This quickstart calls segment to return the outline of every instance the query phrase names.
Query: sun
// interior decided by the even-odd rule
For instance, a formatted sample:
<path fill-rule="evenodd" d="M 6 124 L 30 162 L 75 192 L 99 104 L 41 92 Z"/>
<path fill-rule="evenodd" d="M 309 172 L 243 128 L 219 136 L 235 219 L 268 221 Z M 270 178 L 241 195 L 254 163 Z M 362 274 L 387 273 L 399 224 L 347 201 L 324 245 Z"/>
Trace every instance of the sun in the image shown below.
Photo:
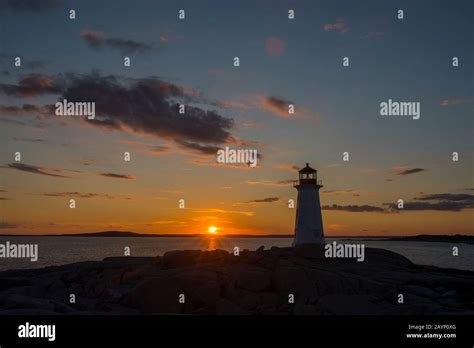
<path fill-rule="evenodd" d="M 217 227 L 213 226 L 211 226 L 208 228 L 208 232 L 211 234 L 215 234 L 217 231 Z"/>

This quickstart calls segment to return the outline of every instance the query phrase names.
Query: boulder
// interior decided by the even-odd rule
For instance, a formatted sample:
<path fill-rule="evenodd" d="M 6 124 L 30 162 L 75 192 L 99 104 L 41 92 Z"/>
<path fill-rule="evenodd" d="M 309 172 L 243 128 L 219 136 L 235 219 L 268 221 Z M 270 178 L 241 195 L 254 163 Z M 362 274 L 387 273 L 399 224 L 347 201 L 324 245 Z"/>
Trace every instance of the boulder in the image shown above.
<path fill-rule="evenodd" d="M 178 284 L 174 279 L 166 278 L 151 278 L 143 281 L 130 291 L 121 303 L 126 306 L 137 309 L 142 313 L 160 313 L 164 314 L 175 313 L 181 313 L 184 305 L 179 303 L 179 294 L 183 293 Z"/>
<path fill-rule="evenodd" d="M 435 291 L 425 287 L 414 285 L 406 285 L 401 287 L 402 294 L 403 292 L 407 292 L 415 295 L 432 299 L 439 297 L 439 294 Z"/>
<path fill-rule="evenodd" d="M 3 301 L 2 309 L 16 309 L 21 308 L 36 309 L 40 309 L 48 311 L 54 311 L 55 307 L 51 301 L 44 299 L 34 298 L 16 294 L 12 294 L 7 296 Z"/>
<path fill-rule="evenodd" d="M 162 258 L 161 264 L 166 268 L 174 268 L 187 267 L 195 265 L 202 252 L 203 251 L 197 250 L 179 250 L 175 251 L 170 251 L 165 253 Z"/>
<path fill-rule="evenodd" d="M 270 287 L 271 283 L 271 272 L 263 268 L 256 267 L 248 265 L 240 265 L 233 271 L 234 281 L 236 286 L 243 289 L 254 291 L 262 291 Z"/>
<path fill-rule="evenodd" d="M 205 308 L 209 311 L 214 311 L 216 304 L 220 297 L 221 289 L 220 284 L 215 281 L 208 281 L 210 282 L 205 282 L 199 286 L 197 286 L 193 292 L 189 292 L 191 301 L 194 308 Z"/>

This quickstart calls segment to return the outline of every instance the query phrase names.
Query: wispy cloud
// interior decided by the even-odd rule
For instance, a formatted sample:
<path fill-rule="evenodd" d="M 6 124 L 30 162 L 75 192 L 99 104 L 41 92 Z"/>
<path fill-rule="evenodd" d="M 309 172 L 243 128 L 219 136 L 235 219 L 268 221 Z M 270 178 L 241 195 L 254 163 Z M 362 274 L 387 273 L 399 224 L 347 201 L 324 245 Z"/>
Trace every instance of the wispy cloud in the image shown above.
<path fill-rule="evenodd" d="M 254 185 L 273 186 L 284 186 L 291 185 L 295 182 L 292 179 L 286 180 L 275 181 L 271 180 L 257 179 L 259 180 L 246 180 L 245 183 L 249 185 Z"/>
<path fill-rule="evenodd" d="M 402 175 L 402 176 L 414 174 L 421 172 L 426 171 L 426 169 L 420 168 L 413 168 L 409 169 L 403 170 L 397 173 L 397 175 Z"/>
<path fill-rule="evenodd" d="M 73 163 L 77 163 L 86 166 L 92 166 L 102 164 L 104 163 L 104 161 L 91 157 L 78 157 L 76 158 L 70 158 L 69 161 Z"/>
<path fill-rule="evenodd" d="M 348 32 L 349 30 L 349 28 L 345 21 L 342 19 L 337 19 L 335 23 L 328 23 L 323 25 L 323 29 L 328 32 L 335 31 L 339 32 L 342 34 L 344 34 Z"/>
<path fill-rule="evenodd" d="M 348 195 L 356 197 L 358 197 L 361 195 L 360 191 L 353 190 L 349 189 L 350 190 L 333 190 L 321 191 L 321 195 L 335 196 L 344 195 Z"/>
<path fill-rule="evenodd" d="M 113 173 L 98 173 L 97 175 L 110 178 L 123 179 L 131 180 L 135 180 L 136 179 L 134 176 L 130 175 Z"/>
<path fill-rule="evenodd" d="M 398 209 L 397 204 L 391 203 L 385 203 L 383 204 L 393 211 L 401 212 L 406 211 L 427 211 L 431 210 L 438 211 L 444 211 L 459 212 L 465 209 L 469 209 L 474 208 L 474 195 L 466 194 L 438 193 L 440 194 L 426 194 L 419 197 L 415 197 L 413 202 L 404 202 L 403 209 Z"/>
<path fill-rule="evenodd" d="M 83 193 L 75 191 L 70 191 L 72 192 L 59 192 L 47 193 L 43 193 L 42 196 L 51 197 L 69 197 L 81 198 L 90 199 L 94 198 L 103 199 L 116 200 L 114 199 L 127 200 L 131 200 L 132 198 L 128 196 L 120 196 L 107 194 L 97 193 Z"/>
<path fill-rule="evenodd" d="M 340 205 L 335 204 L 331 205 L 323 205 L 322 210 L 342 211 L 359 213 L 364 212 L 372 212 L 381 213 L 385 212 L 385 209 L 377 206 L 367 205 Z"/>
<path fill-rule="evenodd" d="M 169 145 L 164 145 L 150 144 L 136 141 L 125 140 L 119 142 L 127 145 L 131 145 L 137 148 L 146 153 L 153 155 L 161 155 L 166 154 L 170 152 L 171 148 Z"/>
<path fill-rule="evenodd" d="M 215 214 L 213 213 L 222 214 L 233 214 L 249 216 L 249 217 L 254 216 L 255 213 L 251 211 L 230 210 L 224 209 L 220 209 L 212 208 L 210 209 L 196 210 L 193 212 L 200 213 L 210 213 Z"/>
<path fill-rule="evenodd" d="M 288 100 L 281 97 L 270 96 L 260 97 L 260 104 L 262 109 L 269 111 L 281 117 L 285 118 L 289 118 L 293 117 L 297 113 L 295 108 L 295 114 L 289 114 L 289 106 L 290 104 L 294 105 L 294 102 Z"/>
<path fill-rule="evenodd" d="M 222 108 L 241 109 L 246 110 L 253 109 L 265 111 L 282 118 L 310 119 L 319 120 L 319 114 L 311 112 L 305 108 L 296 104 L 296 103 L 287 98 L 279 96 L 266 95 L 256 94 L 258 95 L 247 96 L 239 100 L 226 100 L 215 102 L 215 105 Z M 289 106 L 294 105 L 294 113 L 289 113 Z"/>
<path fill-rule="evenodd" d="M 120 38 L 110 38 L 106 37 L 104 33 L 96 31 L 88 30 L 83 30 L 80 34 L 81 37 L 85 39 L 88 44 L 95 49 L 99 49 L 108 48 L 116 49 L 120 51 L 124 54 L 130 54 L 145 53 L 151 50 L 152 46 L 148 44 L 141 42 L 133 40 Z"/>
<path fill-rule="evenodd" d="M 448 99 L 450 98 L 442 100 L 442 101 L 440 105 L 444 107 L 447 107 L 455 105 L 463 104 L 464 103 L 468 101 L 465 99 L 452 98 Z"/>
<path fill-rule="evenodd" d="M 8 96 L 12 96 L 22 98 L 29 98 L 47 94 L 55 94 L 60 93 L 61 89 L 57 81 L 50 77 L 45 75 L 35 74 L 31 74 L 26 77 L 21 79 L 17 84 L 0 84 L 0 93 Z"/>
<path fill-rule="evenodd" d="M 417 200 L 425 200 L 423 201 L 431 200 L 435 200 L 456 201 L 467 201 L 474 202 L 474 195 L 470 194 L 461 194 L 443 193 L 440 193 L 436 194 L 427 194 L 421 197 L 414 198 Z"/>
<path fill-rule="evenodd" d="M 70 178 L 67 176 L 55 173 L 61 173 L 70 171 L 77 172 L 72 170 L 57 168 L 51 168 L 25 164 L 19 163 L 11 163 L 0 168 L 5 168 L 17 170 L 26 172 L 34 174 L 38 174 L 47 176 L 63 178 Z"/>
<path fill-rule="evenodd" d="M 278 169 L 279 169 L 287 171 L 294 173 L 300 170 L 301 169 L 298 165 L 286 163 L 281 163 L 274 166 Z"/>
<path fill-rule="evenodd" d="M 279 198 L 277 197 L 267 197 L 267 198 L 251 200 L 249 201 L 243 202 L 243 204 L 256 204 L 267 203 L 271 203 L 279 201 Z"/>

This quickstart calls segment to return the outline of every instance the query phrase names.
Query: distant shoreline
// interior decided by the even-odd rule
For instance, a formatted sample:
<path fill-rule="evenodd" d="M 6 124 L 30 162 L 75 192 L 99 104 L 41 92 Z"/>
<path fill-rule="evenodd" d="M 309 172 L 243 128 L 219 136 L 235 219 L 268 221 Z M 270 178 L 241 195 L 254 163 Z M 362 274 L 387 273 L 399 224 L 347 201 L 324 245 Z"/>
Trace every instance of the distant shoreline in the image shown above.
<path fill-rule="evenodd" d="M 159 237 L 174 237 L 185 238 L 208 237 L 213 237 L 209 234 L 201 234 L 197 233 L 193 234 L 150 234 L 121 231 L 104 231 L 102 232 L 64 234 L 48 234 L 34 235 L 30 234 L 26 235 L 12 234 L 0 234 L 0 237 Z M 327 238 L 348 239 L 356 239 L 358 240 L 365 239 L 369 240 L 374 239 L 390 241 L 411 241 L 434 242 L 456 242 L 461 243 L 474 244 L 474 236 L 466 235 L 433 235 L 421 234 L 423 235 L 407 236 L 327 236 Z M 228 234 L 226 235 L 216 235 L 216 237 L 223 238 L 293 238 L 293 234 L 264 234 L 260 235 L 238 234 Z"/>

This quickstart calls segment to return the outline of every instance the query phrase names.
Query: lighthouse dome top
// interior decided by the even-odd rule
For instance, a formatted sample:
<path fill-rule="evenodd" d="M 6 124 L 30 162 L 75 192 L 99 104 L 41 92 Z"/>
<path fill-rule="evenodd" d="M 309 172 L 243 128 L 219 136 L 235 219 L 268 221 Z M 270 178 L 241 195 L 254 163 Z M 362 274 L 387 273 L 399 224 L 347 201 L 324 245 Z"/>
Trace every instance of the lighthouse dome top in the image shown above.
<path fill-rule="evenodd" d="M 299 170 L 299 173 L 304 174 L 315 173 L 318 171 L 309 166 L 309 163 L 306 163 L 306 165 L 303 169 Z"/>

